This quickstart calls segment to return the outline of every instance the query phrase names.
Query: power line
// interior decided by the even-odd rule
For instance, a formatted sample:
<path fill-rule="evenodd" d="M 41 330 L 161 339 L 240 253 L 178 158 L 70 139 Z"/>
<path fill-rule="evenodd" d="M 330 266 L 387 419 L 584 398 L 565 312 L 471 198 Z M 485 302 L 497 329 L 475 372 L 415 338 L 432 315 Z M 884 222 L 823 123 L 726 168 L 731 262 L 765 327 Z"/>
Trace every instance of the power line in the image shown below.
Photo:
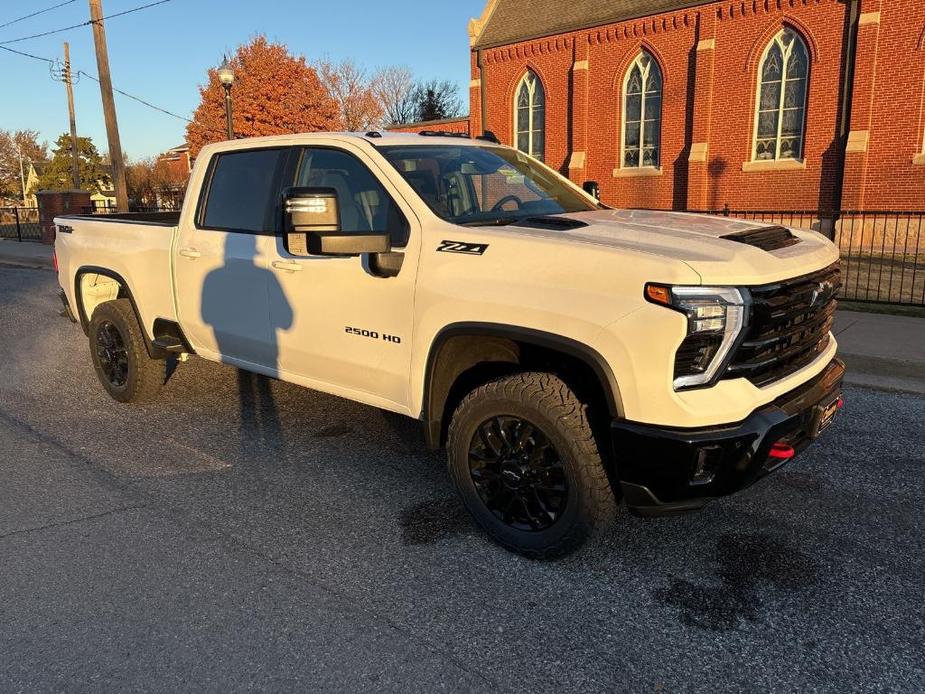
<path fill-rule="evenodd" d="M 22 56 L 52 64 L 55 62 L 54 60 L 38 56 L 28 53 L 9 48 L 2 45 L 0 45 L 0 50 L 2 50 Z"/>
<path fill-rule="evenodd" d="M 4 28 L 11 25 L 25 20 L 67 5 L 71 4 L 77 0 L 67 0 L 51 7 L 31 13 L 0 25 L 0 28 Z"/>
<path fill-rule="evenodd" d="M 94 24 L 94 20 L 87 20 L 87 21 L 77 24 L 31 35 L 8 40 L 0 42 L 0 45 L 15 43 L 28 40 L 47 36 Z M 119 17 L 169 2 L 173 0 L 158 0 L 150 3 L 101 18 L 100 21 L 104 21 L 108 19 Z"/>
<path fill-rule="evenodd" d="M 153 104 L 145 100 L 114 87 L 113 90 L 121 95 L 138 102 L 146 106 L 162 113 L 187 122 L 192 122 L 192 120 L 188 118 L 169 111 Z M 94 81 L 99 82 L 98 78 L 79 69 L 76 74 L 84 76 Z"/>
<path fill-rule="evenodd" d="M 121 95 L 140 103 L 152 109 L 162 113 L 187 122 L 193 122 L 189 118 L 179 115 L 157 106 L 141 98 L 121 90 L 114 87 L 113 90 Z M 51 59 L 10 48 L 0 45 L 0 49 L 15 54 L 32 59 L 40 61 L 53 65 L 56 61 Z M 94 81 L 99 82 L 97 77 L 81 70 L 76 70 L 75 74 L 86 77 Z"/>

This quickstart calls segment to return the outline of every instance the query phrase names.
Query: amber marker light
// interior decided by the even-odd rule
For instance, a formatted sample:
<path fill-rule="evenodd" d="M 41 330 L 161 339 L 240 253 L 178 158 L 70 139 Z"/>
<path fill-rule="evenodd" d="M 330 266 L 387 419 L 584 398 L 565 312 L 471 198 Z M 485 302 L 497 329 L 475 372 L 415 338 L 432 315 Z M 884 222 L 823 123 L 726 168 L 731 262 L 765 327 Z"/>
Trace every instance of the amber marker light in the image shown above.
<path fill-rule="evenodd" d="M 647 284 L 645 288 L 645 294 L 647 299 L 651 302 L 667 306 L 671 306 L 672 302 L 671 292 L 670 288 L 662 285 L 652 284 Z"/>

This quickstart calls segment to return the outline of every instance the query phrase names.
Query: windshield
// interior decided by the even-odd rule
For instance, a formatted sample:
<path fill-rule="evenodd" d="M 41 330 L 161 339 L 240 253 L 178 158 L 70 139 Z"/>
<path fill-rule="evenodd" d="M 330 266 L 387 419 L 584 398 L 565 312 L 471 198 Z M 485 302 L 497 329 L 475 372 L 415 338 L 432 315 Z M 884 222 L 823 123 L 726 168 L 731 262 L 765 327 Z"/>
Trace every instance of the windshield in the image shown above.
<path fill-rule="evenodd" d="M 521 152 L 505 148 L 443 145 L 380 146 L 382 153 L 435 213 L 448 222 L 465 225 L 504 224 L 531 217 L 590 211 L 599 209 L 593 202 L 572 187 L 564 180 Z"/>

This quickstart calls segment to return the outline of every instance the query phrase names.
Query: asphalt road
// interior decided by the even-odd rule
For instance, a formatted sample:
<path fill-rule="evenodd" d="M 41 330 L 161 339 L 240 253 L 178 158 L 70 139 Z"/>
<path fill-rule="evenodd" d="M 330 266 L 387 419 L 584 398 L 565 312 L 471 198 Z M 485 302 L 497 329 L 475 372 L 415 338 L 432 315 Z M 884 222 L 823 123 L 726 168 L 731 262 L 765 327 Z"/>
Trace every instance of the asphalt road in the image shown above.
<path fill-rule="evenodd" d="M 925 398 L 851 388 L 846 411 L 820 443 L 788 467 L 743 495 L 716 503 L 699 514 L 660 520 L 620 519 L 613 534 L 587 550 L 557 563 L 535 563 L 507 553 L 483 538 L 470 524 L 447 481 L 443 456 L 425 451 L 416 422 L 281 383 L 240 381 L 236 370 L 195 359 L 179 367 L 157 403 L 146 407 L 118 406 L 97 385 L 82 332 L 61 318 L 51 271 L 0 268 L 0 691 L 261 690 L 592 692 L 925 692 L 925 523 L 921 510 L 925 504 Z"/>

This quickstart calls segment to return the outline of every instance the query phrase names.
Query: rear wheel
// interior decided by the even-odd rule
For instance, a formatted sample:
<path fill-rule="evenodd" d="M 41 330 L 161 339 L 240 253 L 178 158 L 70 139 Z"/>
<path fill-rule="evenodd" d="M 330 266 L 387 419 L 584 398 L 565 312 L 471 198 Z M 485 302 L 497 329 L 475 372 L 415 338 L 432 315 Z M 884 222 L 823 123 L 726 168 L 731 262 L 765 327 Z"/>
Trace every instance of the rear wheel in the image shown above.
<path fill-rule="evenodd" d="M 111 397 L 119 402 L 128 403 L 143 402 L 154 398 L 166 380 L 166 361 L 151 359 L 148 355 L 141 329 L 130 301 L 125 298 L 101 303 L 94 311 L 88 330 L 91 356 L 99 380 Z"/>
<path fill-rule="evenodd" d="M 583 405 L 563 380 L 547 373 L 524 373 L 497 379 L 473 391 L 461 402 L 450 424 L 448 443 L 449 471 L 465 505 L 478 524 L 498 543 L 511 550 L 533 558 L 553 559 L 573 552 L 616 516 L 616 502 Z"/>

